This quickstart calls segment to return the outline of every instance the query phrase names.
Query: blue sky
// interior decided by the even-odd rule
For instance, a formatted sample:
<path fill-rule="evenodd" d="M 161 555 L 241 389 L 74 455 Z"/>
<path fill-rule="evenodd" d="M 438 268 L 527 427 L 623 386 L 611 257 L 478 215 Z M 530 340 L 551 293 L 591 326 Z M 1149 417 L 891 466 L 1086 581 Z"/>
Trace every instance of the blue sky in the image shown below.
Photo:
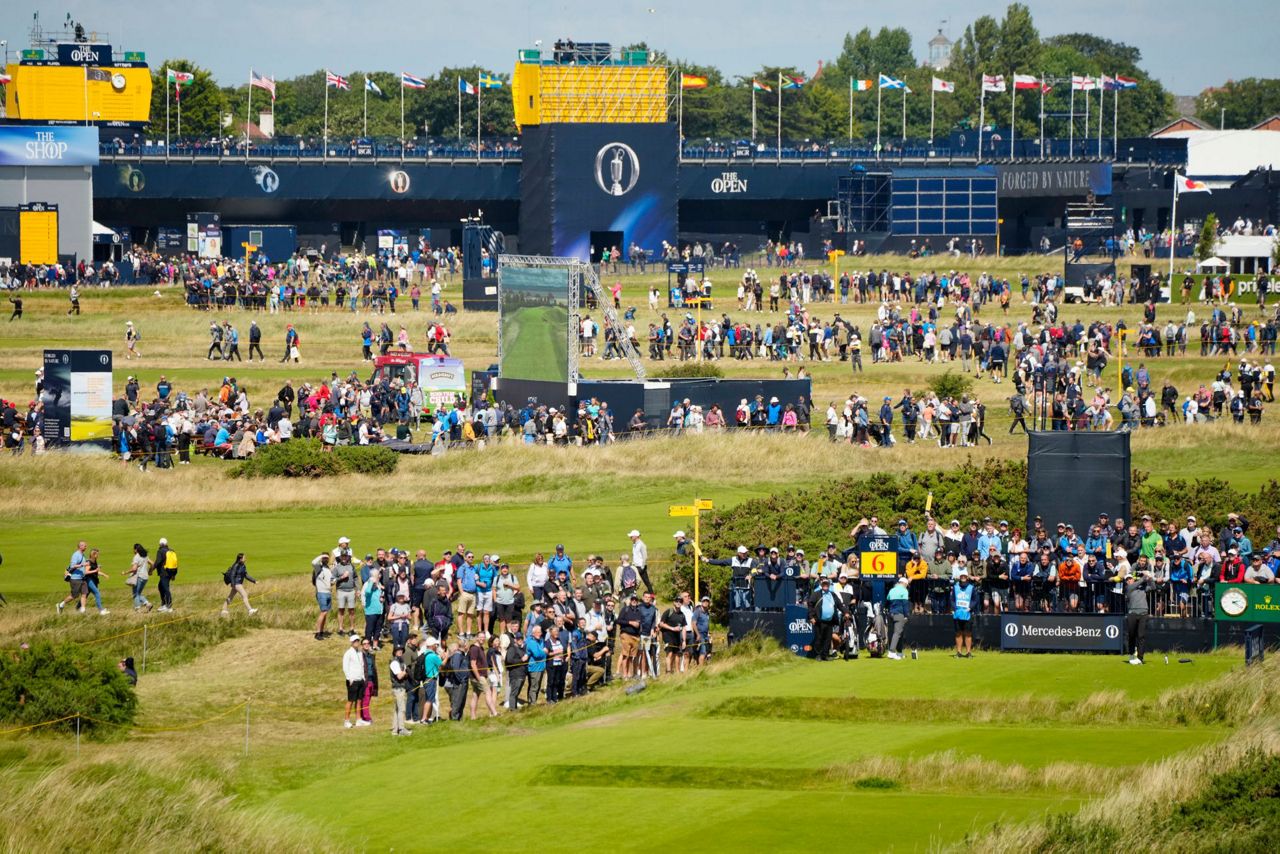
<path fill-rule="evenodd" d="M 327 66 L 340 73 L 365 68 L 429 75 L 444 66 L 480 64 L 509 72 L 518 49 L 567 35 L 579 41 L 608 41 L 618 45 L 641 40 L 676 57 L 717 66 L 730 75 L 746 74 L 762 65 L 794 65 L 811 73 L 819 60 L 837 56 L 844 34 L 864 27 L 903 26 L 913 34 L 917 59 L 926 56 L 925 45 L 941 25 L 954 40 L 977 15 L 1002 17 L 1006 2 L 815 0 L 800 3 L 754 0 L 715 3 L 662 0 L 489 0 L 382 0 L 376 3 L 357 0 L 220 0 L 216 3 L 78 0 L 28 2 L 7 0 L 0 32 L 11 52 L 27 46 L 32 12 L 39 11 L 44 25 L 60 24 L 68 12 L 89 29 L 106 30 L 117 47 L 145 51 L 153 64 L 171 56 L 185 56 L 212 70 L 221 83 L 246 80 L 249 67 L 282 78 Z M 1229 79 L 1280 74 L 1274 55 L 1274 26 L 1260 26 L 1262 18 L 1277 19 L 1273 4 L 1259 0 L 1219 0 L 1210 7 L 1192 0 L 1076 0 L 1029 4 L 1042 36 L 1083 30 L 1140 47 L 1146 68 L 1176 94 L 1193 94 Z"/>

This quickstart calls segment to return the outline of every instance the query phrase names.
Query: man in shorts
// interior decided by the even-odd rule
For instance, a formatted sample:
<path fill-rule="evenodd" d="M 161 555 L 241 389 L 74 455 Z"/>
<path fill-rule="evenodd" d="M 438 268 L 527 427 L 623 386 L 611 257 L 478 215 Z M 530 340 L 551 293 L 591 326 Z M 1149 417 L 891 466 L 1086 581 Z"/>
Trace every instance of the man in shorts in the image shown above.
<path fill-rule="evenodd" d="M 342 666 L 347 689 L 344 724 L 344 728 L 353 728 L 351 717 L 353 709 L 362 699 L 365 687 L 364 662 L 361 646 L 361 637 L 356 634 L 352 634 L 349 639 L 349 647 L 344 653 Z"/>
<path fill-rule="evenodd" d="M 639 657 L 642 617 L 639 607 L 639 597 L 633 592 L 617 617 L 618 641 L 621 679 L 626 680 L 640 675 Z"/>
<path fill-rule="evenodd" d="M 77 613 L 86 613 L 87 585 L 85 577 L 87 562 L 85 555 L 87 546 L 86 541 L 80 541 L 70 560 L 64 577 L 70 586 L 70 592 L 57 606 L 57 613 L 62 614 L 66 604 L 78 600 Z"/>
<path fill-rule="evenodd" d="M 336 590 L 336 606 L 338 610 L 338 632 L 357 631 L 355 611 L 357 586 L 359 582 L 358 569 L 361 562 L 355 558 L 350 547 L 350 539 L 344 536 L 339 538 L 337 547 L 332 552 L 334 566 L 331 570 Z"/>
<path fill-rule="evenodd" d="M 316 640 L 324 640 L 328 635 L 325 629 L 328 614 L 332 606 L 332 595 L 333 575 L 331 565 L 332 560 L 330 554 L 324 553 L 315 558 L 312 562 L 313 570 L 312 576 L 319 611 L 314 636 Z"/>
<path fill-rule="evenodd" d="M 972 614 L 971 609 L 974 601 L 975 587 L 966 570 L 962 570 L 953 590 L 953 620 L 955 631 L 956 658 L 972 658 L 972 650 L 973 638 L 971 624 Z"/>
<path fill-rule="evenodd" d="M 437 708 L 437 698 L 438 678 L 442 664 L 442 660 L 439 653 L 439 640 L 433 636 L 428 636 L 424 642 L 424 649 L 421 668 L 423 677 L 422 690 L 422 710 L 420 724 L 430 724 L 433 719 L 433 713 Z"/>
<path fill-rule="evenodd" d="M 659 624 L 666 660 L 666 669 L 668 673 L 676 673 L 679 669 L 679 660 L 683 650 L 686 625 L 686 620 L 678 599 L 661 615 Z"/>
<path fill-rule="evenodd" d="M 480 566 L 476 567 L 476 606 L 479 618 L 479 629 L 483 632 L 493 633 L 494 593 L 494 587 L 498 572 L 499 555 L 484 555 Z"/>
<path fill-rule="evenodd" d="M 461 565 L 457 568 L 456 581 L 459 592 L 455 607 L 459 628 L 459 637 L 468 639 L 473 636 L 476 627 L 477 605 L 477 571 L 473 564 L 474 554 L 468 550 Z"/>
<path fill-rule="evenodd" d="M 467 651 L 469 692 L 470 696 L 470 720 L 476 720 L 479 698 L 484 697 L 491 717 L 497 716 L 497 711 L 492 694 L 488 691 L 489 683 L 489 670 L 487 658 L 487 650 L 488 634 L 482 630 L 473 639 Z"/>

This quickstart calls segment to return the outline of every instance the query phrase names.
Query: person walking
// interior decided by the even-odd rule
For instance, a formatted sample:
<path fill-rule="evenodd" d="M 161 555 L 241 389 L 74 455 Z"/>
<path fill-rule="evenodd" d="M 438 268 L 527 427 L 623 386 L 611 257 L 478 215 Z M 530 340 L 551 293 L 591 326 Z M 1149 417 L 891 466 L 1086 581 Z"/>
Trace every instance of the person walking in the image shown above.
<path fill-rule="evenodd" d="M 135 357 L 141 359 L 142 355 L 137 349 L 137 343 L 141 338 L 135 327 L 134 323 L 131 320 L 126 322 L 125 338 L 126 344 L 126 359 L 130 360 Z"/>
<path fill-rule="evenodd" d="M 237 554 L 235 559 L 229 568 L 224 572 L 223 581 L 229 588 L 227 596 L 222 607 L 221 613 L 224 617 L 229 615 L 229 606 L 238 594 L 242 598 L 249 615 L 257 614 L 257 610 L 251 606 L 245 585 L 245 581 L 256 584 L 256 580 L 249 575 L 245 561 L 245 554 L 242 552 Z"/>
<path fill-rule="evenodd" d="M 110 577 L 105 573 L 101 572 L 99 562 L 99 550 L 95 548 L 88 553 L 85 568 L 85 582 L 88 592 L 94 596 L 95 606 L 100 616 L 109 615 L 109 610 L 104 609 L 98 580 Z"/>
<path fill-rule="evenodd" d="M 361 642 L 361 658 L 364 677 L 363 691 L 360 698 L 360 719 L 355 726 L 372 726 L 372 721 L 370 708 L 372 700 L 378 693 L 378 686 L 376 660 L 376 649 L 368 638 L 363 638 Z"/>
<path fill-rule="evenodd" d="M 1148 591 L 1155 588 L 1154 575 L 1150 572 L 1142 572 L 1125 578 L 1124 587 L 1126 610 L 1126 626 L 1127 648 L 1131 652 L 1130 665 L 1144 665 L 1146 627 L 1149 616 L 1149 608 Z"/>
<path fill-rule="evenodd" d="M 831 589 L 831 579 L 824 575 L 820 580 L 818 589 L 811 594 L 807 603 L 809 618 L 814 628 L 814 639 L 810 650 L 809 657 L 822 661 L 828 660 L 835 628 L 842 623 L 843 607 L 840 598 Z"/>
<path fill-rule="evenodd" d="M 249 336 L 249 361 L 252 362 L 256 351 L 260 360 L 265 363 L 265 356 L 261 348 L 261 331 L 255 321 L 251 321 L 248 332 Z"/>
<path fill-rule="evenodd" d="M 342 667 L 347 689 L 347 698 L 345 706 L 344 728 L 352 729 L 353 725 L 351 718 L 353 708 L 357 706 L 363 698 L 365 686 L 364 681 L 364 665 L 361 647 L 361 637 L 353 633 L 349 638 L 349 646 L 345 652 L 343 658 Z"/>
<path fill-rule="evenodd" d="M 150 611 L 152 606 L 143 593 L 152 565 L 145 547 L 136 542 L 133 546 L 134 555 L 128 571 L 128 583 L 132 590 L 133 607 L 135 611 L 142 610 Z"/>
<path fill-rule="evenodd" d="M 292 324 L 289 324 L 286 329 L 284 354 L 280 360 L 281 363 L 285 363 L 291 360 L 296 363 L 300 361 L 300 352 L 299 347 L 300 339 L 297 332 Z"/>
<path fill-rule="evenodd" d="M 10 303 L 14 306 L 9 321 L 11 322 L 16 319 L 21 319 L 23 315 L 23 298 L 19 295 L 10 296 L 9 298 Z"/>
<path fill-rule="evenodd" d="M 393 703 L 393 713 L 391 727 L 391 733 L 395 736 L 405 736 L 412 735 L 412 731 L 407 728 L 405 719 L 409 678 L 404 662 L 404 646 L 396 645 L 389 665 Z"/>
<path fill-rule="evenodd" d="M 633 529 L 628 535 L 632 542 L 632 548 L 631 563 L 649 593 L 653 593 L 654 589 L 648 575 L 648 557 L 647 546 L 641 538 L 639 530 Z"/>
<path fill-rule="evenodd" d="M 178 572 L 179 563 L 177 552 L 169 547 L 167 538 L 160 538 L 153 565 L 157 572 L 159 578 L 158 587 L 161 599 L 161 605 L 157 610 L 161 612 L 171 612 L 173 602 L 171 588 L 172 582 Z"/>
<path fill-rule="evenodd" d="M 70 306 L 66 314 L 69 316 L 73 315 L 77 316 L 81 316 L 80 295 L 77 286 L 73 284 L 70 287 L 68 294 Z"/>
<path fill-rule="evenodd" d="M 887 594 L 888 607 L 892 628 L 887 657 L 896 660 L 902 660 L 902 643 L 911 608 L 909 594 L 909 580 L 905 577 L 900 577 L 897 582 Z"/>
<path fill-rule="evenodd" d="M 241 361 L 242 359 L 239 350 L 239 332 L 228 320 L 225 324 L 224 338 L 226 342 L 226 352 L 224 358 L 228 361 L 234 360 Z"/>
<path fill-rule="evenodd" d="M 85 574 L 87 563 L 85 552 L 88 544 L 84 541 L 80 541 L 71 557 L 67 568 L 64 573 L 64 579 L 70 584 L 70 590 L 67 596 L 57 606 L 57 613 L 61 616 L 66 605 L 74 601 L 78 601 L 77 613 L 85 613 L 87 598 L 87 589 L 85 581 Z"/>

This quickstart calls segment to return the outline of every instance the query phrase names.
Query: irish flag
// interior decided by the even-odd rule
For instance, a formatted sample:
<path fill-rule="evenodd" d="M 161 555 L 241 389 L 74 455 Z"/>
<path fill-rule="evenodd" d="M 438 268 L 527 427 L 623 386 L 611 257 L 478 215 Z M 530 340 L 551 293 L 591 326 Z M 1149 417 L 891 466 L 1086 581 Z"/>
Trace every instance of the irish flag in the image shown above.
<path fill-rule="evenodd" d="M 1175 191 L 1179 194 L 1197 192 L 1212 192 L 1205 182 L 1192 179 L 1180 174 L 1175 173 Z"/>
<path fill-rule="evenodd" d="M 851 90 L 860 92 L 873 90 L 874 85 L 874 81 L 869 79 L 851 79 Z"/>

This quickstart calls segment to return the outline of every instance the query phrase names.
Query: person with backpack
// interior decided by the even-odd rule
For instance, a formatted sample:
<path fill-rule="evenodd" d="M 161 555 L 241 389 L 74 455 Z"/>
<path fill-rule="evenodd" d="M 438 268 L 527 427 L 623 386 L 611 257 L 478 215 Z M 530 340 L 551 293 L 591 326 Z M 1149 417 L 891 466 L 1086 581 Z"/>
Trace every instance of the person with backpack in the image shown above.
<path fill-rule="evenodd" d="M 256 614 L 257 610 L 250 605 L 249 598 L 243 582 L 257 583 L 248 573 L 244 553 L 240 552 L 236 557 L 232 564 L 224 573 L 223 578 L 224 584 L 230 587 L 221 612 L 224 617 L 229 615 L 229 606 L 238 593 L 241 597 L 250 616 Z"/>
<path fill-rule="evenodd" d="M 448 650 L 449 654 L 444 663 L 439 682 L 446 690 L 450 702 L 449 719 L 456 721 L 462 720 L 465 704 L 469 669 L 467 657 L 457 641 L 449 645 Z"/>
<path fill-rule="evenodd" d="M 172 582 L 178 573 L 179 562 L 177 552 L 169 547 L 167 538 L 160 538 L 154 563 L 159 578 L 158 589 L 161 599 L 161 605 L 156 611 L 161 612 L 173 612 L 173 603 L 171 588 Z"/>
<path fill-rule="evenodd" d="M 447 639 L 448 632 L 453 622 L 452 610 L 449 600 L 449 591 L 447 585 L 440 585 L 435 588 L 436 595 L 427 606 L 424 622 L 426 629 L 434 634 L 443 641 Z"/>
<path fill-rule="evenodd" d="M 640 576 L 632 562 L 629 555 L 623 554 L 620 558 L 620 564 L 617 571 L 616 587 L 625 602 L 632 594 L 638 594 L 638 586 L 640 582 Z"/>

